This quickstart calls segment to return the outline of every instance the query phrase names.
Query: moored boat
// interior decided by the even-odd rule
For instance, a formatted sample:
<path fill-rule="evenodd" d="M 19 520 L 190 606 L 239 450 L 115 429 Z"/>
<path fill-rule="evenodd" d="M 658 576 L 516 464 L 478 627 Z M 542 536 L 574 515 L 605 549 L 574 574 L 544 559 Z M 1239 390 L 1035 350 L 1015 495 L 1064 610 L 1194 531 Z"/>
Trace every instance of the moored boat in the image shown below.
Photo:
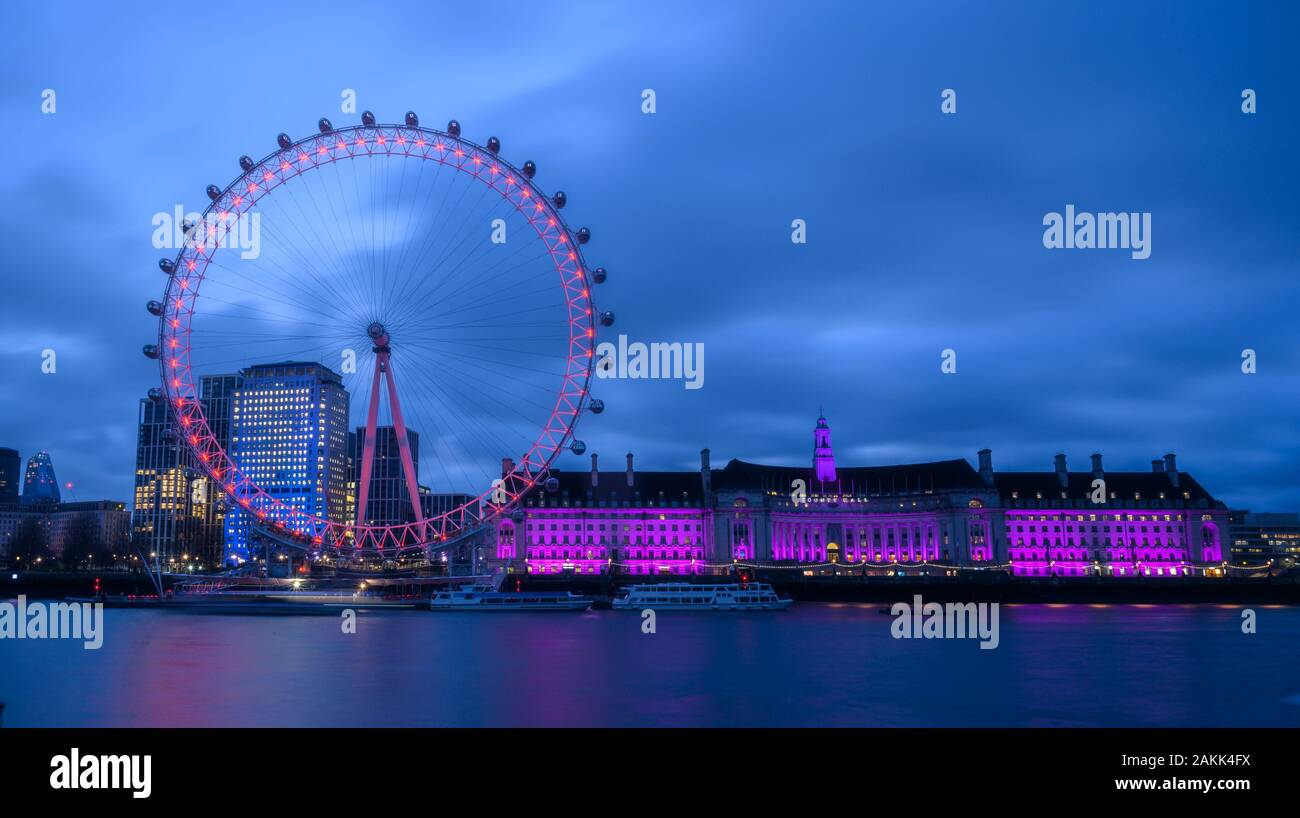
<path fill-rule="evenodd" d="M 430 601 L 430 609 L 434 611 L 586 611 L 592 604 L 594 598 L 571 593 L 541 592 L 502 592 L 486 584 L 465 585 L 457 589 L 436 592 Z"/>
<path fill-rule="evenodd" d="M 782 610 L 793 604 L 793 600 L 779 597 L 768 583 L 723 584 L 658 583 L 634 585 L 622 588 L 612 601 L 612 608 L 620 610 Z"/>

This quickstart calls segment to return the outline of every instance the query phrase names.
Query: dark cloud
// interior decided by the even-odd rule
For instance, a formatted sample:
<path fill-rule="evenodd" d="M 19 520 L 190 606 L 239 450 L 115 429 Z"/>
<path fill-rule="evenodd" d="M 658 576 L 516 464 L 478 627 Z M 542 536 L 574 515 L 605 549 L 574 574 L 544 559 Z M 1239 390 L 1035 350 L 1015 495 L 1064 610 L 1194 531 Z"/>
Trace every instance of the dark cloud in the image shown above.
<path fill-rule="evenodd" d="M 336 116 L 341 88 L 357 88 L 361 105 L 392 116 L 413 107 L 430 123 L 458 116 L 471 136 L 501 135 L 510 157 L 538 161 L 542 186 L 570 193 L 569 217 L 594 229 L 588 259 L 612 271 L 599 299 L 632 339 L 705 343 L 706 387 L 690 392 L 678 382 L 596 382 L 609 411 L 584 421 L 580 435 L 607 460 L 633 449 L 644 467 L 693 467 L 706 444 L 716 457 L 799 462 L 809 458 L 816 407 L 825 403 L 842 459 L 863 463 L 968 456 L 989 445 L 1000 468 L 1047 468 L 1059 449 L 1080 469 L 1096 449 L 1113 469 L 1137 469 L 1169 450 L 1211 490 L 1233 503 L 1280 511 L 1300 507 L 1294 410 L 1300 391 L 1293 319 L 1298 297 L 1294 78 L 1300 74 L 1284 32 L 1296 30 L 1295 12 L 1254 7 L 1100 3 L 1069 9 L 1046 5 L 862 7 L 815 3 L 778 7 L 595 3 L 553 8 L 522 31 L 470 6 L 448 15 L 424 3 L 389 13 L 306 15 L 266 46 L 242 24 L 178 37 L 175 13 L 86 12 L 73 27 L 50 11 L 3 10 L 5 30 L 22 32 L 0 58 L 8 78 L 0 102 L 6 120 L 1 315 L 0 445 L 51 450 L 61 479 L 77 481 L 79 496 L 128 497 L 133 461 L 135 403 L 156 377 L 138 349 L 152 331 L 142 303 L 161 292 L 149 221 L 154 212 L 200 204 L 203 185 L 231 177 L 238 154 L 268 151 L 278 130 L 303 135 L 321 114 Z M 1044 251 L 1041 217 L 1070 203 L 1089 210 L 1151 210 L 1153 257 L 1138 262 L 1117 251 Z M 1260 92 L 1260 114 L 1245 118 L 1236 108 L 1242 87 Z M 939 91 L 958 89 L 958 115 L 938 115 Z M 59 114 L 39 114 L 39 91 L 59 90 Z M 41 375 L 39 351 L 59 350 L 59 375 Z M 789 243 L 790 219 L 808 220 L 809 244 Z M 939 374 L 939 352 L 957 349 L 959 374 Z M 1239 374 L 1244 347 L 1259 351 L 1259 374 Z M 657 90 L 658 114 L 640 114 L 640 91 Z M 260 7 L 229 8 L 229 21 L 256 19 Z"/>

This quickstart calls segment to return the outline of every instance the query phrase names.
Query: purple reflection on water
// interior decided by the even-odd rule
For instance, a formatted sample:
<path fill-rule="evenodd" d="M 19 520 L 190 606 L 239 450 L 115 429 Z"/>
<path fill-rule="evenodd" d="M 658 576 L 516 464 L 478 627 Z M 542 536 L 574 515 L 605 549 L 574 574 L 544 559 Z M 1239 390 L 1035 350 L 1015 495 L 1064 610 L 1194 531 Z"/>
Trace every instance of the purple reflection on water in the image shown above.
<path fill-rule="evenodd" d="M 880 604 L 798 605 L 783 613 L 659 613 L 656 634 L 643 634 L 637 614 L 607 611 L 582 614 L 361 614 L 356 635 L 345 635 L 334 617 L 228 617 L 106 610 L 104 648 L 86 652 L 78 642 L 0 640 L 0 694 L 7 726 L 154 725 L 860 725 L 868 726 L 1093 725 L 1300 725 L 1300 662 L 1293 647 L 1300 636 L 1300 609 L 1258 607 L 1258 634 L 1241 634 L 1240 608 L 1204 606 L 1003 606 L 999 648 L 980 651 L 977 640 L 893 640 L 890 617 Z"/>

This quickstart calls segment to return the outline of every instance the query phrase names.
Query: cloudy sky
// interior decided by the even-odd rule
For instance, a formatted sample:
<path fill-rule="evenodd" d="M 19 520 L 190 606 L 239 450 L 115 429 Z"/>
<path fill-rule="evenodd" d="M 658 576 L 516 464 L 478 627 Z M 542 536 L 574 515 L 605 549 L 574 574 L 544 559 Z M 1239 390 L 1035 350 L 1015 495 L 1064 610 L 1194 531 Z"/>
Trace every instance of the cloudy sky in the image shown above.
<path fill-rule="evenodd" d="M 156 328 L 142 305 L 162 293 L 150 218 L 179 204 L 201 209 L 204 185 L 233 178 L 238 155 L 269 152 L 278 130 L 305 136 L 320 116 L 351 122 L 339 109 L 343 88 L 387 122 L 414 108 L 428 124 L 456 117 L 476 142 L 499 134 L 510 158 L 538 160 L 542 188 L 568 191 L 567 217 L 594 230 L 587 260 L 611 270 L 597 302 L 632 340 L 703 342 L 706 386 L 692 391 L 673 381 L 598 382 L 609 410 L 581 423 L 588 448 L 616 459 L 633 450 L 644 468 L 694 468 L 702 445 L 716 458 L 804 463 L 810 456 L 812 424 L 824 404 L 841 463 L 860 465 L 964 457 L 990 446 L 999 469 L 1048 469 L 1058 450 L 1079 470 L 1100 450 L 1110 470 L 1140 469 L 1169 450 L 1218 497 L 1255 510 L 1300 510 L 1296 309 L 1300 294 L 1297 134 L 1300 66 L 1294 39 L 1300 15 L 1261 4 L 801 3 L 381 4 L 313 4 L 310 10 L 231 2 L 206 12 L 169 2 L 147 10 L 4 4 L 0 136 L 9 169 L 0 179 L 0 446 L 51 452 L 61 481 L 74 481 L 78 499 L 130 497 L 137 401 L 156 381 L 157 367 L 138 352 Z M 1133 261 L 1124 250 L 1045 250 L 1042 217 L 1070 203 L 1082 211 L 1151 212 L 1151 258 Z M 1258 92 L 1258 114 L 1240 112 L 1242 88 Z M 957 90 L 957 114 L 940 113 L 942 89 Z M 792 219 L 807 220 L 807 244 L 790 242 Z M 957 374 L 940 372 L 941 350 L 957 351 Z M 57 350 L 57 373 L 41 373 L 41 350 Z M 1244 348 L 1257 350 L 1258 373 L 1241 373 Z M 642 114 L 642 89 L 655 89 L 657 113 Z M 40 111 L 45 88 L 57 91 L 57 114 Z"/>

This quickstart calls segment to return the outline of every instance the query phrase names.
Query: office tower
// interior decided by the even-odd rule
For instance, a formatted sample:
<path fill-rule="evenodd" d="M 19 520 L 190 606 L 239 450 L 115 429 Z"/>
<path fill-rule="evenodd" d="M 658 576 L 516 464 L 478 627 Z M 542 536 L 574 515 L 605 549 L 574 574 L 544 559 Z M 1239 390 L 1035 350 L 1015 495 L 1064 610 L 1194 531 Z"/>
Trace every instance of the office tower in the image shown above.
<path fill-rule="evenodd" d="M 62 498 L 50 456 L 47 452 L 41 451 L 32 456 L 28 461 L 24 480 L 23 501 L 27 503 L 58 503 Z"/>
<path fill-rule="evenodd" d="M 397 434 L 393 426 L 380 426 L 376 428 L 375 451 L 367 503 L 368 509 L 362 520 L 366 524 L 389 525 L 413 522 L 415 518 L 403 472 Z M 362 457 L 366 442 L 366 429 L 360 426 L 349 436 L 352 472 L 349 479 L 351 486 L 359 485 Z M 419 433 L 407 428 L 407 436 L 417 481 L 419 477 Z"/>
<path fill-rule="evenodd" d="M 0 448 L 0 504 L 17 502 L 19 498 L 21 459 L 18 451 L 8 448 Z"/>
<path fill-rule="evenodd" d="M 288 506 L 311 516 L 342 523 L 348 520 L 348 483 L 349 479 L 348 434 L 349 395 L 337 373 L 315 362 L 285 362 L 252 366 L 241 372 L 242 383 L 233 390 L 229 450 L 236 467 L 255 485 Z M 250 545 L 257 532 L 250 513 L 235 503 L 226 518 L 225 561 L 240 563 L 250 558 Z M 303 531 L 301 520 L 268 507 L 266 522 L 282 521 L 290 530 L 315 536 L 316 531 Z"/>

